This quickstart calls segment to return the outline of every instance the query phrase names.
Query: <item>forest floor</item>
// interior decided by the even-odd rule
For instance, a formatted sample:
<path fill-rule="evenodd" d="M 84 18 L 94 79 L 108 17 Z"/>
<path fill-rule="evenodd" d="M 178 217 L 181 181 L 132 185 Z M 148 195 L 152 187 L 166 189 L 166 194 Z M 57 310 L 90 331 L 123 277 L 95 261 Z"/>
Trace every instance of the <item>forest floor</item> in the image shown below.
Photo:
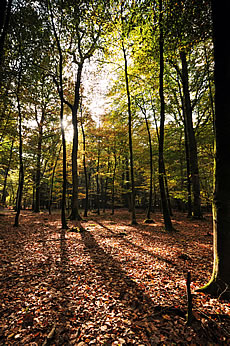
<path fill-rule="evenodd" d="M 61 230 L 60 216 L 56 213 L 50 216 L 45 212 L 38 214 L 28 211 L 22 211 L 20 219 L 20 227 L 13 228 L 14 212 L 3 210 L 0 213 L 0 247 L 1 251 L 0 292 L 0 316 L 1 321 L 0 344 L 5 345 L 162 345 L 182 344 L 223 345 L 230 344 L 230 304 L 226 301 L 195 292 L 196 288 L 200 287 L 206 283 L 212 272 L 212 226 L 211 215 L 206 215 L 203 221 L 188 220 L 183 213 L 175 213 L 172 221 L 178 231 L 170 235 L 164 231 L 162 215 L 158 213 L 152 215 L 156 223 L 144 224 L 145 214 L 137 213 L 138 226 L 131 226 L 129 214 L 123 210 L 117 210 L 113 216 L 108 212 L 100 216 L 91 213 L 86 220 L 81 222 L 82 229 L 79 233 L 76 222 L 69 222 L 70 230 Z M 190 327 L 186 323 L 187 300 L 186 295 L 186 279 L 188 270 L 191 274 L 191 288 L 193 295 L 193 312 L 195 319 Z"/>

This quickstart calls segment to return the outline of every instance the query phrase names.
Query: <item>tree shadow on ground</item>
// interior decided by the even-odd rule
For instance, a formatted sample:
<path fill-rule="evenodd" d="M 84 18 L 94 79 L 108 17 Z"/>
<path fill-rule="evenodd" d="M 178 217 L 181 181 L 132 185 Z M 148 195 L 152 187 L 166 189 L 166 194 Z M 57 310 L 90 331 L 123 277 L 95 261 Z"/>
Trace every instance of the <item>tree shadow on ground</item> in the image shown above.
<path fill-rule="evenodd" d="M 177 265 L 170 260 L 167 259 L 162 256 L 155 254 L 154 253 L 143 248 L 142 246 L 135 244 L 128 239 L 123 234 L 119 235 L 119 233 L 115 232 L 100 222 L 94 220 L 96 223 L 111 233 L 113 235 L 110 237 L 122 237 L 122 241 L 128 245 L 135 250 L 151 257 L 160 261 L 162 261 L 166 263 L 175 267 L 177 267 Z M 111 236 L 106 236 L 109 237 Z"/>
<path fill-rule="evenodd" d="M 156 333 L 155 321 L 160 319 L 161 317 L 163 326 L 165 322 L 162 318 L 162 314 L 164 313 L 170 314 L 172 322 L 177 315 L 185 319 L 185 311 L 169 306 L 155 305 L 150 296 L 133 280 L 126 273 L 119 262 L 117 261 L 109 254 L 100 247 L 91 233 L 84 229 L 81 233 L 82 240 L 85 246 L 85 251 L 87 251 L 93 263 L 95 269 L 103 279 L 106 286 L 111 295 L 113 295 L 131 312 L 132 318 L 132 323 L 131 328 L 136 334 L 138 333 L 146 345 L 156 345 L 157 338 L 153 335 Z M 214 341 L 218 342 L 218 333 L 220 336 L 220 332 L 216 326 L 212 326 L 211 331 L 208 322 L 205 327 L 200 321 L 196 321 L 192 326 L 194 330 L 199 336 L 201 342 Z M 175 335 L 171 335 L 170 331 L 173 326 L 168 329 L 168 340 L 171 342 L 177 342 L 179 336 L 178 334 L 174 340 Z M 105 229 L 109 229 L 105 225 Z M 113 234 L 117 232 L 112 231 Z"/>
<path fill-rule="evenodd" d="M 90 232 L 85 230 L 81 232 L 82 240 L 93 263 L 95 269 L 103 279 L 106 286 L 111 295 L 115 295 L 117 299 L 123 303 L 126 308 L 130 311 L 133 317 L 132 324 L 132 328 L 135 333 L 139 333 L 143 341 L 148 345 L 154 344 L 153 332 L 154 328 L 154 318 L 158 318 L 162 311 L 166 312 L 168 307 L 159 306 L 155 306 L 150 297 L 141 289 L 137 283 L 128 276 L 122 268 L 119 262 L 115 260 L 112 256 L 104 251 L 98 244 Z M 179 314 L 183 317 L 185 312 L 171 309 L 171 313 L 175 315 Z"/>

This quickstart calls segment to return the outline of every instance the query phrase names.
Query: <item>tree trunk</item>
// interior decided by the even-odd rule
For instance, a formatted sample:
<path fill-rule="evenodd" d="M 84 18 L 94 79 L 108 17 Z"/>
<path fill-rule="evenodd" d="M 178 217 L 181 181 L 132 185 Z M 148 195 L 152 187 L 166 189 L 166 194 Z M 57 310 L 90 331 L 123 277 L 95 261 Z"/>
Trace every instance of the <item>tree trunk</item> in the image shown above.
<path fill-rule="evenodd" d="M 60 148 L 58 152 L 58 154 L 55 161 L 53 168 L 50 187 L 49 205 L 48 207 L 49 215 L 51 215 L 51 210 L 53 195 L 53 188 L 55 173 L 58 160 L 61 150 L 61 145 Z"/>
<path fill-rule="evenodd" d="M 49 6 L 51 17 L 52 26 L 59 54 L 59 84 L 54 78 L 54 81 L 57 86 L 58 91 L 60 99 L 60 117 L 61 135 L 62 139 L 63 157 L 63 175 L 62 190 L 61 211 L 61 215 L 62 229 L 68 229 L 68 226 L 66 220 L 66 216 L 65 212 L 66 206 L 66 197 L 67 177 L 66 156 L 66 148 L 65 133 L 63 124 L 64 106 L 63 82 L 63 60 L 62 51 L 56 29 L 54 23 L 53 13 L 52 10 L 51 4 L 49 1 Z"/>
<path fill-rule="evenodd" d="M 8 165 L 5 172 L 4 182 L 2 194 L 2 203 L 5 207 L 6 201 L 6 190 L 8 174 L 9 172 L 12 159 L 13 150 L 14 140 L 12 140 L 10 152 L 10 156 L 9 158 Z"/>
<path fill-rule="evenodd" d="M 191 185 L 191 181 L 190 174 L 191 176 L 190 170 L 190 166 L 189 153 L 188 144 L 187 133 L 185 130 L 185 144 L 186 160 L 186 164 L 187 180 L 187 184 L 188 202 L 187 209 L 188 213 L 187 215 L 188 217 L 192 217 L 192 200 Z"/>
<path fill-rule="evenodd" d="M 185 125 L 187 136 L 188 145 L 189 159 L 191 174 L 191 179 L 193 194 L 193 217 L 198 218 L 202 218 L 201 206 L 200 191 L 200 184 L 198 164 L 197 149 L 192 117 L 192 110 L 190 97 L 188 77 L 187 61 L 185 52 L 181 50 L 180 55 L 182 66 L 182 81 L 184 97 L 185 119 Z"/>
<path fill-rule="evenodd" d="M 128 209 L 129 213 L 131 211 L 130 192 L 130 179 L 129 174 L 130 176 L 129 167 L 128 158 L 127 156 L 123 162 L 123 167 L 122 178 L 124 193 L 123 192 L 124 206 Z"/>
<path fill-rule="evenodd" d="M 182 94 L 181 87 L 179 80 L 179 78 L 178 79 L 178 84 L 181 101 L 182 106 L 183 122 L 184 126 L 185 148 L 186 164 L 187 184 L 187 193 L 188 197 L 187 202 L 187 213 L 188 211 L 187 217 L 192 217 L 192 203 L 191 184 L 191 180 L 190 175 L 191 177 L 190 162 L 189 155 L 188 138 L 186 126 L 185 103 L 184 98 Z M 181 75 L 179 70 L 180 69 L 176 68 L 178 75 L 178 77 Z"/>
<path fill-rule="evenodd" d="M 86 141 L 84 129 L 83 124 L 81 121 L 81 125 L 83 140 L 83 164 L 84 168 L 85 184 L 86 194 L 84 210 L 84 217 L 87 217 L 88 211 L 88 202 L 89 198 L 88 179 L 87 173 L 86 160 L 86 154 L 85 156 L 86 148 Z"/>
<path fill-rule="evenodd" d="M 113 170 L 112 185 L 112 207 L 111 214 L 114 215 L 114 210 L 115 194 L 115 178 L 116 174 L 117 160 L 116 154 L 114 152 L 114 166 Z"/>
<path fill-rule="evenodd" d="M 213 248 L 214 254 L 213 273 L 211 279 L 207 285 L 199 290 L 221 297 L 230 299 L 230 208 L 230 152 L 229 140 L 230 136 L 230 105 L 229 94 L 230 72 L 230 51 L 222 48 L 225 47 L 225 34 L 229 28 L 228 19 L 230 7 L 228 2 L 220 2 L 217 0 L 212 0 L 213 18 L 214 40 L 215 76 L 215 118 L 216 140 L 215 167 L 215 184 L 213 210 L 213 227 L 214 239 Z"/>
<path fill-rule="evenodd" d="M 107 173 L 105 181 L 104 193 L 103 198 L 103 211 L 104 213 L 107 207 L 107 195 L 108 183 L 108 179 L 109 181 L 108 175 L 110 171 L 110 158 L 108 158 Z"/>
<path fill-rule="evenodd" d="M 168 185 L 168 181 L 166 171 L 164 160 L 164 159 L 163 157 L 164 173 L 164 180 L 165 190 L 166 196 L 168 207 L 169 212 L 170 216 L 173 216 L 171 205 L 169 191 Z"/>
<path fill-rule="evenodd" d="M 160 13 L 159 17 L 160 35 L 160 40 L 159 44 L 160 52 L 160 73 L 159 80 L 160 86 L 159 90 L 161 109 L 160 125 L 159 138 L 159 158 L 158 162 L 159 168 L 159 182 L 161 198 L 161 202 L 163 213 L 165 228 L 168 231 L 172 231 L 173 229 L 171 221 L 170 214 L 167 201 L 165 189 L 165 182 L 164 177 L 165 173 L 164 164 L 164 157 L 163 153 L 164 147 L 164 131 L 165 113 L 164 90 L 163 82 L 164 74 L 164 59 L 163 52 L 164 54 L 163 26 L 162 18 L 163 14 L 162 9 L 162 0 L 160 0 L 159 4 L 160 8 L 159 9 Z"/>
<path fill-rule="evenodd" d="M 100 141 L 99 139 L 98 146 L 99 144 L 98 151 L 97 163 L 96 180 L 96 201 L 97 205 L 96 206 L 97 210 L 97 214 L 100 215 L 100 193 L 99 176 L 100 159 Z"/>
<path fill-rule="evenodd" d="M 152 155 L 153 157 L 152 148 L 151 134 L 150 131 L 148 121 L 146 114 L 146 110 L 139 104 L 139 106 L 145 118 L 145 122 L 148 136 L 149 148 L 149 154 L 150 172 L 150 179 L 149 196 L 149 200 L 147 212 L 147 216 L 146 214 L 147 219 L 150 219 L 151 217 L 152 206 L 153 192 L 153 162 Z"/>
<path fill-rule="evenodd" d="M 80 99 L 80 87 L 83 64 L 78 64 L 77 79 L 75 82 L 75 89 L 74 104 L 71 108 L 72 112 L 72 118 L 73 130 L 74 134 L 73 136 L 72 159 L 72 207 L 70 218 L 72 220 L 81 220 L 81 217 L 79 213 L 78 200 L 78 145 L 78 111 Z"/>
<path fill-rule="evenodd" d="M 24 180 L 24 176 L 23 159 L 22 155 L 23 151 L 22 145 L 23 147 L 22 138 L 22 120 L 21 107 L 19 98 L 18 94 L 19 90 L 19 86 L 18 85 L 17 100 L 18 105 L 19 125 L 19 160 L 20 164 L 19 173 L 19 183 L 18 188 L 17 203 L 17 207 L 14 225 L 14 227 L 18 227 L 19 225 L 19 219 L 21 208 L 22 199 Z"/>
<path fill-rule="evenodd" d="M 62 196 L 61 211 L 62 229 L 68 229 L 68 226 L 66 220 L 66 212 L 65 214 L 66 206 L 66 196 L 67 178 L 67 174 L 66 155 L 66 145 L 64 128 L 65 127 L 61 126 L 62 145 L 63 155 L 63 177 Z M 60 114 L 61 124 L 63 123 L 63 119 L 64 105 L 63 101 L 61 99 L 61 105 Z"/>
<path fill-rule="evenodd" d="M 129 137 L 129 143 L 130 163 L 131 184 L 131 213 L 132 217 L 131 220 L 131 224 L 133 225 L 137 224 L 136 218 L 135 205 L 135 185 L 134 176 L 133 157 L 132 136 L 132 122 L 131 105 L 131 101 L 129 88 L 128 73 L 128 67 L 126 53 L 124 45 L 122 41 L 122 46 L 124 59 L 125 65 L 125 74 L 126 90 L 128 102 L 128 117 Z"/>
<path fill-rule="evenodd" d="M 35 183 L 36 189 L 36 193 L 35 206 L 34 211 L 36 212 L 40 212 L 40 190 L 41 172 L 41 160 L 42 146 L 43 128 L 43 123 L 45 116 L 45 112 L 46 111 L 42 110 L 42 116 L 41 120 L 38 124 L 38 139 L 37 154 L 36 173 Z"/>

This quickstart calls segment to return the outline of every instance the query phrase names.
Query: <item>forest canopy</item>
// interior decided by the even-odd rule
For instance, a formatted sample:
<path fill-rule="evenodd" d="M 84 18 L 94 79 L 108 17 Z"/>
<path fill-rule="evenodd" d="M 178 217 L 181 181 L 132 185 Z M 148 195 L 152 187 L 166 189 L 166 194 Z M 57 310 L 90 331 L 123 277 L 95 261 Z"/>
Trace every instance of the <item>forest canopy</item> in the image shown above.
<path fill-rule="evenodd" d="M 176 207 L 200 218 L 203 209 L 210 208 L 212 200 L 214 145 L 213 125 L 214 113 L 213 52 L 211 10 L 209 1 L 93 1 L 19 1 L 6 1 L 1 20 L 1 36 L 0 161 L 1 165 L 0 190 L 2 206 L 17 208 L 19 196 L 19 184 L 23 184 L 20 204 L 24 207 L 38 211 L 42 208 L 61 208 L 63 185 L 63 135 L 65 140 L 66 208 L 71 209 L 73 218 L 79 217 L 78 209 L 88 208 L 96 210 L 119 207 L 135 208 L 140 207 L 150 211 L 162 207 L 162 192 L 163 188 L 169 210 Z"/>

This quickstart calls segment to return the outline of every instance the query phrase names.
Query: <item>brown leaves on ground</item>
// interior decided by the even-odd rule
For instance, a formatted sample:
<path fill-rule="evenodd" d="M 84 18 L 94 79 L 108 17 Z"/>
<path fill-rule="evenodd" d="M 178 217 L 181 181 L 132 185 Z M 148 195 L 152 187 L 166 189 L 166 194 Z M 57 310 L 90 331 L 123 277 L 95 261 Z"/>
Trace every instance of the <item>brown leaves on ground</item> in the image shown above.
<path fill-rule="evenodd" d="M 108 213 L 100 217 L 93 215 L 81 223 L 81 228 L 78 223 L 71 222 L 69 231 L 61 230 L 60 218 L 57 214 L 50 216 L 46 213 L 36 214 L 29 211 L 22 211 L 20 228 L 12 228 L 14 216 L 12 211 L 0 215 L 1 228 L 0 232 L 1 258 L 0 288 L 1 320 L 0 343 L 6 345 L 124 345 L 205 344 L 225 344 L 229 343 L 230 329 L 229 302 L 215 299 L 200 293 L 195 293 L 195 289 L 206 283 L 212 272 L 212 256 L 211 217 L 207 215 L 204 221 L 191 221 L 181 214 L 175 214 L 173 221 L 174 226 L 179 232 L 169 234 L 164 231 L 162 216 L 158 214 L 153 214 L 155 223 L 149 224 L 144 223 L 144 215 L 138 214 L 138 226 L 130 226 L 129 216 L 127 212 L 117 211 L 113 217 Z M 186 274 L 191 271 L 192 282 L 194 323 L 190 326 L 186 326 Z"/>

